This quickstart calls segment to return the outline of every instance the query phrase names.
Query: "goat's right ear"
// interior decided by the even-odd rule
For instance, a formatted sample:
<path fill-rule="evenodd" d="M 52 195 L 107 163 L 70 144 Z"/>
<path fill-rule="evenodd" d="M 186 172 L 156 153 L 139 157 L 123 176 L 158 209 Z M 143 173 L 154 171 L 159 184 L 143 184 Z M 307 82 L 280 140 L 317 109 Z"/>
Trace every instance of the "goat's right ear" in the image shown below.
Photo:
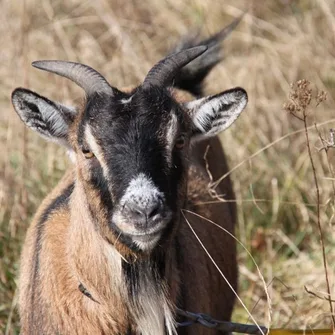
<path fill-rule="evenodd" d="M 16 88 L 12 94 L 12 102 L 15 110 L 21 119 L 28 127 L 37 132 L 46 139 L 56 142 L 69 148 L 68 137 L 68 132 L 70 126 L 74 120 L 76 113 L 75 109 L 52 101 L 32 91 L 22 88 Z"/>
<path fill-rule="evenodd" d="M 238 87 L 220 93 L 218 94 L 206 97 L 186 103 L 185 105 L 192 118 L 193 124 L 193 135 L 192 140 L 195 141 L 201 140 L 216 135 L 230 126 L 238 117 L 247 105 L 248 98 L 245 90 Z"/>

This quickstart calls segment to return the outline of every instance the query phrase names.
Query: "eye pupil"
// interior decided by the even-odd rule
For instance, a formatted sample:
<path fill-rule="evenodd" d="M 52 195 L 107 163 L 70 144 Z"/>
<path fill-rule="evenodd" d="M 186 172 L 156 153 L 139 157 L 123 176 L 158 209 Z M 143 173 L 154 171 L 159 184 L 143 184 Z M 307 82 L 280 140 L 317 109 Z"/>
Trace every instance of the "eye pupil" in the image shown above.
<path fill-rule="evenodd" d="M 182 149 L 184 147 L 185 143 L 185 137 L 186 136 L 182 135 L 178 137 L 175 143 L 175 147 L 178 149 Z"/>
<path fill-rule="evenodd" d="M 82 149 L 82 152 L 86 159 L 89 159 L 94 157 L 94 156 L 93 152 L 88 149 Z"/>

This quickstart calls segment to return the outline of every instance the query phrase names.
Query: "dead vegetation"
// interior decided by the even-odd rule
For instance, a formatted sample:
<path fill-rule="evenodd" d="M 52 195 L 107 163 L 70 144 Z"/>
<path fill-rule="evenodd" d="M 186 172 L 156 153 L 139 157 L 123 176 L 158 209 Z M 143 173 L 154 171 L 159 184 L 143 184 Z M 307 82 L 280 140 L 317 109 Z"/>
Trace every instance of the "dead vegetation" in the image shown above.
<path fill-rule="evenodd" d="M 235 86 L 242 86 L 248 91 L 250 102 L 246 112 L 233 127 L 221 137 L 230 159 L 231 175 L 234 181 L 239 213 L 238 238 L 255 258 L 265 279 L 271 302 L 271 327 L 331 327 L 330 293 L 335 300 L 335 186 L 334 167 L 335 163 L 334 134 L 330 129 L 335 127 L 335 3 L 330 0 L 233 1 L 195 0 L 140 1 L 102 0 L 91 2 L 75 0 L 66 1 L 6 0 L 1 3 L 0 20 L 1 51 L 0 56 L 0 136 L 2 153 L 0 162 L 0 332 L 18 334 L 18 320 L 15 308 L 15 283 L 21 242 L 32 215 L 43 197 L 55 184 L 69 163 L 63 150 L 25 129 L 10 105 L 10 93 L 16 86 L 24 86 L 63 102 L 72 103 L 79 100 L 82 92 L 67 80 L 34 70 L 30 65 L 33 60 L 46 59 L 60 59 L 78 61 L 92 66 L 104 74 L 113 85 L 121 87 L 139 82 L 153 63 L 174 46 L 181 36 L 200 27 L 203 35 L 213 33 L 248 9 L 243 21 L 225 44 L 225 61 L 216 67 L 207 81 L 207 91 L 212 92 Z M 269 304 L 256 268 L 247 252 L 242 247 L 239 254 L 240 274 L 240 297 L 258 323 L 268 325 Z M 303 78 L 312 83 L 309 87 L 315 92 L 327 92 L 327 100 L 323 94 L 311 97 L 312 102 L 305 124 L 282 109 L 290 91 L 290 84 Z M 238 303 L 233 320 L 240 322 L 248 322 L 248 315 Z M 325 274 L 324 259 L 328 260 L 328 286 Z M 306 147 L 306 128 L 309 135 L 310 155 Z M 320 237 L 320 227 L 324 243 L 324 258 Z M 315 176 L 319 191 L 317 198 L 315 189 Z"/>

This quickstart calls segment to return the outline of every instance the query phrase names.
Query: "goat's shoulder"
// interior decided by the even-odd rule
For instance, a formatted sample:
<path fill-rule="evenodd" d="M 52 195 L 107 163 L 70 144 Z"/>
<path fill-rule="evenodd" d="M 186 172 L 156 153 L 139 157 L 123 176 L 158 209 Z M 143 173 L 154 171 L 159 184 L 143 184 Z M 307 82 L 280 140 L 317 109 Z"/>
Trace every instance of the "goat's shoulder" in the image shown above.
<path fill-rule="evenodd" d="M 52 215 L 57 214 L 57 211 L 63 211 L 67 209 L 69 196 L 72 191 L 74 179 L 74 174 L 72 170 L 69 170 L 63 177 L 56 187 L 53 190 L 44 200 L 40 206 L 27 232 L 26 240 L 22 254 L 21 265 L 21 283 L 25 277 L 29 277 L 34 267 L 32 263 L 36 261 L 36 257 L 41 248 L 41 244 L 44 239 L 46 224 Z"/>

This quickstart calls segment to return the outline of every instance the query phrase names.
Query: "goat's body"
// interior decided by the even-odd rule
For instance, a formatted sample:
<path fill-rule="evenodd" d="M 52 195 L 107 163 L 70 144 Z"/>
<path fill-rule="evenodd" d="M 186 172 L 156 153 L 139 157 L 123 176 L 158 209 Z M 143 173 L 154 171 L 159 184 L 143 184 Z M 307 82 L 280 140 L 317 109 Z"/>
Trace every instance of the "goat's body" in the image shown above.
<path fill-rule="evenodd" d="M 45 200 L 28 232 L 22 256 L 20 287 L 20 311 L 22 322 L 22 334 L 136 334 L 133 328 L 133 317 L 123 299 L 127 292 L 126 282 L 122 281 L 121 259 L 114 248 L 95 232 L 95 225 L 86 216 L 85 204 L 80 208 L 71 209 L 83 213 L 82 222 L 71 222 L 70 203 L 75 204 L 75 198 L 82 190 L 74 188 L 75 176 L 74 171 L 69 171 L 57 187 Z M 183 219 L 174 244 L 173 252 L 167 256 L 165 275 L 168 288 L 167 295 L 173 305 L 189 311 L 207 313 L 218 319 L 229 320 L 234 302 L 234 295 L 201 247 Z M 209 179 L 203 157 L 209 141 L 195 145 L 189 176 L 188 200 L 188 209 L 213 221 L 233 233 L 235 221 L 235 205 L 231 203 L 201 204 L 201 202 L 216 200 L 209 196 L 207 189 Z M 236 288 L 237 279 L 235 245 L 233 239 L 214 225 L 191 214 L 186 214 L 190 223 L 232 286 Z M 228 171 L 219 140 L 214 138 L 210 142 L 210 148 L 207 159 L 214 180 Z M 225 194 L 226 198 L 233 199 L 233 194 L 229 179 L 227 177 L 217 189 L 218 194 Z M 208 334 L 208 329 L 198 326 L 177 329 L 179 334 Z M 78 288 L 81 283 L 91 295 L 93 300 L 84 295 Z M 98 268 L 98 272 L 91 271 Z"/>
<path fill-rule="evenodd" d="M 216 331 L 196 325 L 177 328 L 176 308 L 208 314 L 219 320 L 230 320 L 235 298 L 233 290 L 237 287 L 236 243 L 229 233 L 233 234 L 236 221 L 236 206 L 234 202 L 224 202 L 210 194 L 209 184 L 228 172 L 228 167 L 219 139 L 214 136 L 230 126 L 235 121 L 247 104 L 247 93 L 241 88 L 235 88 L 213 95 L 195 98 L 181 89 L 197 95 L 202 94 L 202 81 L 213 67 L 220 61 L 219 42 L 238 24 L 239 19 L 204 42 L 206 46 L 188 47 L 197 43 L 194 39 L 185 45 L 185 49 L 163 59 L 149 71 L 142 84 L 130 90 L 121 91 L 109 85 L 103 76 L 93 69 L 83 64 L 59 61 L 39 61 L 32 64 L 38 68 L 64 76 L 81 86 L 86 93 L 85 107 L 79 110 L 52 101 L 29 90 L 18 88 L 12 94 L 13 106 L 24 123 L 43 136 L 67 147 L 71 152 L 75 167 L 69 170 L 55 189 L 43 202 L 28 232 L 22 252 L 19 287 L 19 305 L 23 335 L 79 334 L 133 335 L 220 334 Z M 215 188 L 216 194 L 230 200 L 235 199 L 229 176 Z M 224 274 L 224 279 L 198 241 L 197 236 Z M 175 87 L 170 86 L 175 77 Z"/>

